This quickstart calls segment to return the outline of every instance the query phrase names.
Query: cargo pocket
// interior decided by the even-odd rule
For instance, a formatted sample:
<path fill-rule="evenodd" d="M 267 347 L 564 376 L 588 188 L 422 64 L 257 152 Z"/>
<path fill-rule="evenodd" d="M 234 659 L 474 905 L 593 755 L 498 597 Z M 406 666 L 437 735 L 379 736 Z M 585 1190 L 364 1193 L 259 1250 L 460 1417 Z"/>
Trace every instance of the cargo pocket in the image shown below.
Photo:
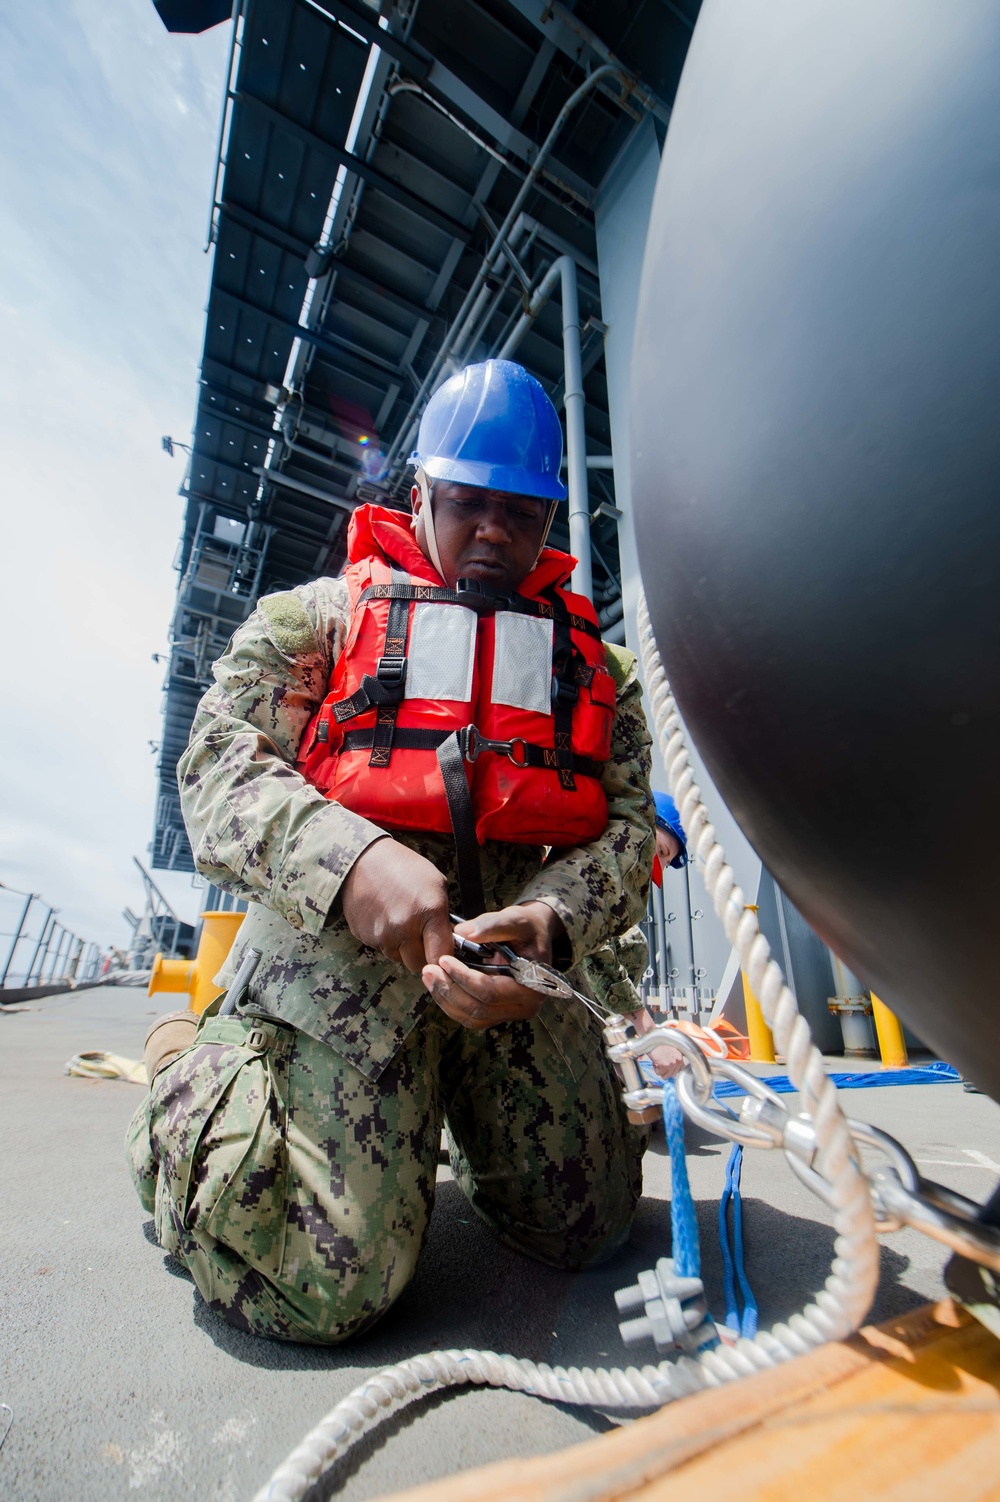
<path fill-rule="evenodd" d="M 284 1251 L 287 1167 L 284 1101 L 280 1078 L 285 1050 L 280 1036 L 285 1030 L 240 1018 L 212 1019 L 200 1033 L 197 1044 L 156 1078 L 150 1110 L 150 1135 L 160 1168 L 155 1218 L 158 1237 L 166 1249 L 182 1252 L 185 1232 L 210 1235 L 268 1277 L 278 1278 Z"/>
<path fill-rule="evenodd" d="M 548 1000 L 536 1015 L 538 1022 L 561 1059 L 572 1081 L 577 1085 L 589 1073 L 604 1070 L 603 1036 L 599 1024 L 580 1002 Z M 580 977 L 571 972 L 570 980 L 579 985 Z"/>

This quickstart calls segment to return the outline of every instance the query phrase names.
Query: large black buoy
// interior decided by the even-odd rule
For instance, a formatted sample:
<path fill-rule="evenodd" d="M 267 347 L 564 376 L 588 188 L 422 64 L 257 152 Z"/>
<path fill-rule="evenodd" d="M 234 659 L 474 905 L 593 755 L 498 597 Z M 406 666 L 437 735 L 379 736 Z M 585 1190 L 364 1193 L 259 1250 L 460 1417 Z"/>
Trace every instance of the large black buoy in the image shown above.
<path fill-rule="evenodd" d="M 821 936 L 944 1058 L 1000 1098 L 1000 119 L 1000 9 L 994 0 L 705 0 L 694 35 L 665 144 L 646 254 L 638 319 L 632 408 L 634 494 L 643 578 L 655 631 L 684 716 L 721 793 L 758 852 Z"/>

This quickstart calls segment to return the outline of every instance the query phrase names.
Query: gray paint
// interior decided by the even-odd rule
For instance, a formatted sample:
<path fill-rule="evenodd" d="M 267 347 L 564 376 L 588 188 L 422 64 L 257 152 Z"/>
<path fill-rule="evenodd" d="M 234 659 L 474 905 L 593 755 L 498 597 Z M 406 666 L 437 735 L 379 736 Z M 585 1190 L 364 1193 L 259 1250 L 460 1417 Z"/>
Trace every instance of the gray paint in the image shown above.
<path fill-rule="evenodd" d="M 59 996 L 24 1011 L 0 1010 L 0 1243 L 5 1299 L 0 1399 L 14 1408 L 13 1426 L 0 1455 L 0 1493 L 11 1502 L 172 1502 L 184 1495 L 210 1502 L 244 1502 L 316 1421 L 374 1369 L 439 1345 L 490 1348 L 555 1363 L 621 1364 L 612 1294 L 667 1251 L 669 1168 L 659 1133 L 645 1161 L 646 1194 L 630 1245 L 611 1266 L 580 1277 L 559 1274 L 506 1252 L 478 1221 L 443 1170 L 430 1236 L 414 1282 L 392 1314 L 361 1342 L 327 1351 L 255 1340 L 232 1330 L 208 1312 L 190 1283 L 142 1234 L 149 1220 L 135 1199 L 121 1152 L 126 1123 L 143 1096 L 136 1085 L 65 1077 L 62 1065 L 77 1050 L 103 1048 L 136 1057 L 157 1004 L 140 990 L 122 988 Z M 339 1472 L 344 1502 L 357 1502 L 504 1457 L 544 1453 L 591 1437 L 608 1423 L 593 1413 L 548 1405 L 525 1395 L 468 1389 L 415 1406 L 364 1442 Z M 827 1211 L 792 1176 L 777 1154 L 747 1152 L 743 1177 L 748 1267 L 765 1323 L 786 1317 L 822 1284 L 833 1251 Z M 961 1161 L 966 1144 L 1000 1161 L 1000 1108 L 953 1085 L 853 1093 L 851 1110 L 900 1136 L 919 1157 Z M 887 1238 L 876 1318 L 885 1319 L 940 1294 L 944 1249 L 910 1232 Z M 687 1164 L 698 1211 L 707 1289 L 713 1308 L 724 1307 L 715 1219 L 728 1149 L 691 1131 Z M 929 1171 L 963 1192 L 982 1198 L 995 1176 L 971 1164 Z"/>
<path fill-rule="evenodd" d="M 616 503 L 624 514 L 618 528 L 626 644 L 637 652 L 636 610 L 640 573 L 632 504 L 630 425 L 630 395 L 636 308 L 648 225 L 660 161 L 660 144 L 653 121 L 647 117 L 635 130 L 598 192 L 595 214 L 603 319 L 608 326 L 605 347 L 609 408 L 613 442 Z M 694 773 L 729 861 L 748 902 L 755 902 L 761 863 L 722 800 L 690 739 Z M 703 985 L 719 988 L 732 950 L 704 892 L 700 863 L 691 878 L 692 905 L 705 913 L 694 925 L 694 964 L 706 971 Z M 664 881 L 665 906 L 679 915 L 671 930 L 676 965 L 681 968 L 681 984 L 690 979 L 683 872 L 667 871 Z M 666 779 L 658 747 L 654 746 L 653 787 L 666 788 Z"/>

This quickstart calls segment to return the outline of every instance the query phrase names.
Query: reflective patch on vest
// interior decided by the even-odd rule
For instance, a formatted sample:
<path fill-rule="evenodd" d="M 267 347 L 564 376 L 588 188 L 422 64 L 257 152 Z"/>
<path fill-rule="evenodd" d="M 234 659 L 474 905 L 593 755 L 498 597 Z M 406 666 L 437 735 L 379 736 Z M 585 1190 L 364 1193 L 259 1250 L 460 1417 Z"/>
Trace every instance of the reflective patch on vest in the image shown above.
<path fill-rule="evenodd" d="M 512 612 L 497 612 L 495 619 L 495 647 L 491 699 L 495 703 L 543 714 L 551 714 L 551 690 L 553 643 L 553 623 L 551 619 L 529 617 Z"/>
<path fill-rule="evenodd" d="M 436 699 L 466 702 L 471 701 L 476 642 L 477 617 L 474 611 L 458 605 L 419 602 L 414 606 L 407 652 L 406 695 L 407 699 Z"/>

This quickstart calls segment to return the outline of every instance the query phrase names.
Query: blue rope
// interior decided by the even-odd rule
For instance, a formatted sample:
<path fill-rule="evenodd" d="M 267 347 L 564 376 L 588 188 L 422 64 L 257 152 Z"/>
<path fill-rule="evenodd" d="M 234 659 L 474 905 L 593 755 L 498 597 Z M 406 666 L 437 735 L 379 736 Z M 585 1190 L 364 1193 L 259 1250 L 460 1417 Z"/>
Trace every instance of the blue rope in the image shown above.
<path fill-rule="evenodd" d="M 673 1260 L 676 1273 L 682 1277 L 701 1277 L 700 1245 L 695 1209 L 687 1173 L 684 1134 L 684 1118 L 673 1082 L 668 1080 L 663 1084 L 662 1105 L 664 1126 L 671 1164 L 671 1225 Z"/>
<path fill-rule="evenodd" d="M 742 1201 L 740 1184 L 743 1158 L 743 1145 L 733 1144 L 727 1167 L 726 1184 L 719 1204 L 719 1230 L 723 1267 L 724 1294 L 726 1307 L 725 1322 L 728 1328 L 745 1337 L 752 1337 L 757 1333 L 759 1312 L 745 1269 L 743 1243 Z M 730 1202 L 733 1208 L 733 1235 L 730 1247 L 727 1213 Z M 739 1312 L 736 1287 L 737 1281 L 743 1304 L 742 1319 Z"/>

